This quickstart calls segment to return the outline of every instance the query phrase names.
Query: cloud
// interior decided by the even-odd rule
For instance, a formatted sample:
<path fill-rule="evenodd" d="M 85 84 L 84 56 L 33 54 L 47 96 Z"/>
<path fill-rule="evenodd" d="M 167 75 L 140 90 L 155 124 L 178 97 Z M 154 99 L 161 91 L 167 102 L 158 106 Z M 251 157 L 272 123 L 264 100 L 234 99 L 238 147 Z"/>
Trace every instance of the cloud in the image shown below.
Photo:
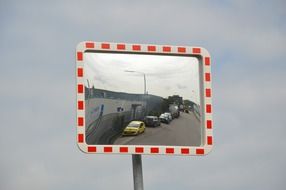
<path fill-rule="evenodd" d="M 179 84 L 176 85 L 178 89 L 186 89 L 187 87 L 187 86 Z"/>

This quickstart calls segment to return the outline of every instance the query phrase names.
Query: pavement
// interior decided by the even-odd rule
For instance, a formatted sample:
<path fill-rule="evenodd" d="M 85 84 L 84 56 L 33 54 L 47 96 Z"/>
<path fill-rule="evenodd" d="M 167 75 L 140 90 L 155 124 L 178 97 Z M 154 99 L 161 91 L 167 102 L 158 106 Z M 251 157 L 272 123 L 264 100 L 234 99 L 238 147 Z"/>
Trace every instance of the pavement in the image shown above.
<path fill-rule="evenodd" d="M 161 126 L 155 127 L 156 128 L 150 127 L 146 127 L 145 132 L 136 136 L 121 136 L 115 140 L 114 144 L 121 145 L 151 145 L 174 146 L 201 146 L 201 131 L 200 122 L 194 114 L 193 112 L 185 113 L 181 112 L 180 117 L 174 119 L 168 124 L 161 123 Z"/>

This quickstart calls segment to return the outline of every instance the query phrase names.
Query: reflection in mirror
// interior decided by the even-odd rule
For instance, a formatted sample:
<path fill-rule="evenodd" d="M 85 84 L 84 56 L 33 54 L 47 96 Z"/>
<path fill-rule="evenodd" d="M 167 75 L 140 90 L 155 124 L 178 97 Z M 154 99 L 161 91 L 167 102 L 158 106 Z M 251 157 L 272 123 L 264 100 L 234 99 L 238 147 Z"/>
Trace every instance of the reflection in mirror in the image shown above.
<path fill-rule="evenodd" d="M 85 112 L 86 140 L 87 144 L 147 145 L 186 146 L 201 146 L 201 132 L 199 67 L 198 59 L 194 57 L 165 55 L 114 53 L 86 52 L 85 55 L 84 73 L 85 81 Z"/>

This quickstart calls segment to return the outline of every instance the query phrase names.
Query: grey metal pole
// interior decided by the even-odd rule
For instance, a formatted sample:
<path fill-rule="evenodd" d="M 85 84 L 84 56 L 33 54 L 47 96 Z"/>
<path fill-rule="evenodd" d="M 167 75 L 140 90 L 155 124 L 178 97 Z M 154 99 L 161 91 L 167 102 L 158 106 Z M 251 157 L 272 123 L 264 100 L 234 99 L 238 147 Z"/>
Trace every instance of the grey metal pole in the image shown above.
<path fill-rule="evenodd" d="M 147 94 L 146 89 L 146 78 L 145 73 L 143 73 L 144 79 L 144 94 Z"/>
<path fill-rule="evenodd" d="M 148 102 L 147 97 L 146 83 L 146 77 L 145 73 L 142 73 L 144 78 L 144 96 L 146 103 L 146 110 L 145 114 L 147 117 L 148 114 L 148 112 L 147 105 L 148 104 L 147 100 Z"/>
<path fill-rule="evenodd" d="M 133 154 L 132 156 L 133 172 L 134 188 L 134 190 L 144 190 L 143 183 L 143 177 L 142 166 L 142 162 L 141 155 L 139 155 Z"/>

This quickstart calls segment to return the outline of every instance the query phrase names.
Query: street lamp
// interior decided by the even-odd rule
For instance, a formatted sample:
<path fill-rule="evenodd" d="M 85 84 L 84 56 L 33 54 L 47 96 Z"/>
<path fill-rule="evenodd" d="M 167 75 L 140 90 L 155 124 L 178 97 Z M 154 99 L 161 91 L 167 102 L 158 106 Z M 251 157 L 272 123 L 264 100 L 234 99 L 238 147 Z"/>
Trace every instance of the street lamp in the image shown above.
<path fill-rule="evenodd" d="M 125 70 L 124 72 L 134 73 L 138 73 L 143 75 L 144 81 L 144 94 L 147 94 L 146 89 L 146 74 L 142 72 L 131 70 Z"/>

